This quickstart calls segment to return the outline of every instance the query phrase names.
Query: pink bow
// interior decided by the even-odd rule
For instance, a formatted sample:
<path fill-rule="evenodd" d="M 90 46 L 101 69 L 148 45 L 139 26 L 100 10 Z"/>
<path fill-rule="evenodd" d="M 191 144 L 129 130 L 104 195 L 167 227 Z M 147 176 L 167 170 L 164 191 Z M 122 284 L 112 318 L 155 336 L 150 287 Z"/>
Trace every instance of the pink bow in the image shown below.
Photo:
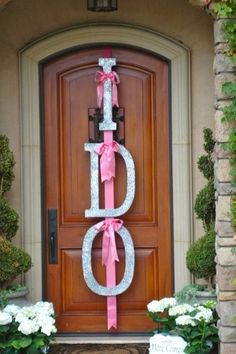
<path fill-rule="evenodd" d="M 101 182 L 108 181 L 115 177 L 115 156 L 114 152 L 117 152 L 119 148 L 119 144 L 114 141 L 110 142 L 112 143 L 101 143 L 96 149 L 95 147 L 95 152 L 99 155 L 101 155 L 100 162 Z"/>
<path fill-rule="evenodd" d="M 119 230 L 122 226 L 123 225 L 123 221 L 119 219 L 115 219 L 111 218 L 112 219 L 106 219 L 103 221 L 95 225 L 96 230 L 100 231 L 104 231 L 103 235 L 102 250 L 102 264 L 107 266 L 108 262 L 109 258 L 110 258 L 112 262 L 119 261 L 116 245 L 115 236 L 115 232 Z"/>
<path fill-rule="evenodd" d="M 95 81 L 98 82 L 97 91 L 97 104 L 100 109 L 102 103 L 104 91 L 104 82 L 107 80 L 111 80 L 112 88 L 112 106 L 116 106 L 119 107 L 118 101 L 117 84 L 121 83 L 120 82 L 119 78 L 116 72 L 113 71 L 109 73 L 106 73 L 102 71 L 97 71 L 95 75 Z"/>

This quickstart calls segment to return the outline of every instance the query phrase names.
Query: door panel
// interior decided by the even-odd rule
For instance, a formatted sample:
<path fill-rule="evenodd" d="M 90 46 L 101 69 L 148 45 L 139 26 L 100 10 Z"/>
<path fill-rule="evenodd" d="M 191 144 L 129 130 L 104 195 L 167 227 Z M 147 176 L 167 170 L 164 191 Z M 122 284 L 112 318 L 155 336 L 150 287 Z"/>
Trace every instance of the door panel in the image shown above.
<path fill-rule="evenodd" d="M 47 221 L 47 210 L 53 208 L 58 209 L 58 264 L 45 264 L 46 283 L 45 290 L 47 300 L 53 301 L 57 314 L 57 324 L 60 332 L 107 332 L 106 298 L 96 295 L 87 288 L 83 278 L 81 256 L 83 239 L 88 228 L 97 223 L 99 219 L 86 219 L 83 212 L 90 207 L 90 154 L 84 151 L 84 144 L 89 140 L 88 108 L 96 107 L 96 84 L 94 80 L 95 73 L 99 68 L 97 64 L 102 52 L 101 48 L 84 49 L 56 58 L 43 64 L 43 108 L 42 121 L 44 141 L 44 192 L 46 261 L 49 257 Z M 118 327 L 117 332 L 142 332 L 152 328 L 152 323 L 146 316 L 146 304 L 152 300 L 170 295 L 172 290 L 172 269 L 170 211 L 170 167 L 169 148 L 170 130 L 169 126 L 168 63 L 149 54 L 126 48 L 114 48 L 112 52 L 117 61 L 116 71 L 121 81 L 118 87 L 119 104 L 125 110 L 125 146 L 133 156 L 136 172 L 136 192 L 133 204 L 125 215 L 121 216 L 134 241 L 135 253 L 135 272 L 133 281 L 129 289 L 118 297 Z M 120 156 L 116 156 L 115 201 L 116 207 L 122 204 L 126 191 L 126 173 L 124 163 Z M 105 286 L 105 270 L 101 263 L 101 233 L 94 240 L 93 251 L 93 267 L 95 278 Z M 124 270 L 124 249 L 120 238 L 117 234 L 117 244 L 120 261 L 117 265 L 117 283 L 122 279 Z"/>

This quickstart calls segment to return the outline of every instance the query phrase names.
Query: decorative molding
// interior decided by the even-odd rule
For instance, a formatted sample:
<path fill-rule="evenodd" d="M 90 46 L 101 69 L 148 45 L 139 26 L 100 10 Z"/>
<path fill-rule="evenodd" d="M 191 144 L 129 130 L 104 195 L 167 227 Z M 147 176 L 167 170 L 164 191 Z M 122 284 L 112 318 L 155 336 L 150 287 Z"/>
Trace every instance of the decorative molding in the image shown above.
<path fill-rule="evenodd" d="M 31 289 L 32 300 L 42 299 L 42 266 L 41 253 L 42 249 L 41 210 L 40 148 L 39 101 L 39 63 L 53 55 L 86 45 L 95 45 L 107 43 L 133 46 L 148 51 L 166 58 L 171 63 L 172 119 L 172 154 L 173 210 L 174 256 L 175 285 L 177 290 L 190 281 L 190 277 L 183 260 L 190 243 L 192 232 L 191 153 L 189 94 L 189 50 L 181 44 L 156 32 L 143 28 L 126 25 L 108 24 L 91 24 L 86 26 L 68 29 L 59 33 L 55 33 L 36 42 L 22 50 L 20 54 L 21 82 L 22 146 L 23 170 L 22 180 L 23 220 L 22 233 L 24 237 L 25 248 L 33 257 L 34 266 L 31 271 L 27 273 L 27 281 Z"/>

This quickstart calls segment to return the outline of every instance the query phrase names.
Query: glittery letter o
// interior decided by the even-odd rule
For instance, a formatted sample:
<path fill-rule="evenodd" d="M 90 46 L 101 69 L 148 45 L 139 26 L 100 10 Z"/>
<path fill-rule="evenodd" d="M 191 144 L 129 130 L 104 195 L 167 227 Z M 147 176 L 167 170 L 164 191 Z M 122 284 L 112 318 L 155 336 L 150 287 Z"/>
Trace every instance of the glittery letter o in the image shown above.
<path fill-rule="evenodd" d="M 123 278 L 119 284 L 111 288 L 106 287 L 102 286 L 98 283 L 94 277 L 92 269 L 91 259 L 92 249 L 93 242 L 96 236 L 99 232 L 93 225 L 87 232 L 84 238 L 82 250 L 82 262 L 84 278 L 87 285 L 93 292 L 99 295 L 106 296 L 115 296 L 120 294 L 124 292 L 130 285 L 132 281 L 134 272 L 134 262 L 135 264 L 134 255 L 134 251 L 133 242 L 131 237 L 127 229 L 123 225 L 117 233 L 119 234 L 122 239 L 124 245 L 125 253 L 125 269 Z"/>

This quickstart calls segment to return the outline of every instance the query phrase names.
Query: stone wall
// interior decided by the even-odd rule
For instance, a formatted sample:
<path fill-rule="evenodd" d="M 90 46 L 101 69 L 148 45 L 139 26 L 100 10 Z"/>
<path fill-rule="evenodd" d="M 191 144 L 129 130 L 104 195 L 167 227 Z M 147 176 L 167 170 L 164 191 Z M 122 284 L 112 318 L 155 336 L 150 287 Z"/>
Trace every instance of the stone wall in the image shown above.
<path fill-rule="evenodd" d="M 215 19 L 214 26 L 214 33 L 215 55 L 213 68 L 215 77 L 215 136 L 216 140 L 215 159 L 216 157 L 215 168 L 216 200 L 216 230 L 217 234 L 216 243 L 216 260 L 217 264 L 216 269 L 217 275 L 216 280 L 217 284 L 218 312 L 220 318 L 219 323 L 220 348 L 219 350 L 220 354 L 229 354 L 236 353 L 236 285 L 233 284 L 233 279 L 236 278 L 236 255 L 232 251 L 232 247 L 236 247 L 236 242 L 230 220 L 230 207 L 231 195 L 236 192 L 236 188 L 231 185 L 230 169 L 229 160 L 230 156 L 222 147 L 224 143 L 227 143 L 230 129 L 230 125 L 222 122 L 223 113 L 222 108 L 231 103 L 231 98 L 222 91 L 222 86 L 225 82 L 230 81 L 236 82 L 235 67 L 225 53 L 227 48 L 227 44 L 224 38 L 224 34 L 223 30 L 224 24 L 227 19 Z M 189 0 L 193 5 L 201 7 L 213 15 L 214 1 L 206 0 Z"/>
<path fill-rule="evenodd" d="M 236 315 L 236 287 L 232 282 L 234 277 L 236 277 L 236 255 L 232 253 L 232 247 L 236 245 L 233 236 L 233 231 L 230 221 L 230 204 L 231 194 L 236 191 L 231 185 L 230 181 L 229 166 L 229 155 L 222 147 L 222 143 L 227 142 L 229 129 L 229 125 L 222 123 L 222 108 L 226 105 L 230 103 L 230 97 L 226 95 L 222 92 L 222 83 L 235 80 L 234 69 L 230 60 L 225 54 L 226 44 L 224 40 L 223 29 L 224 19 L 215 20 L 214 30 L 215 52 L 214 68 L 215 80 L 215 134 L 217 143 L 216 148 L 216 166 L 215 170 L 216 192 L 216 223 L 217 239 L 216 243 L 217 257 L 217 279 L 218 301 L 218 311 L 220 318 L 219 324 L 220 344 L 220 354 L 236 353 L 236 323 L 234 319 Z"/>

